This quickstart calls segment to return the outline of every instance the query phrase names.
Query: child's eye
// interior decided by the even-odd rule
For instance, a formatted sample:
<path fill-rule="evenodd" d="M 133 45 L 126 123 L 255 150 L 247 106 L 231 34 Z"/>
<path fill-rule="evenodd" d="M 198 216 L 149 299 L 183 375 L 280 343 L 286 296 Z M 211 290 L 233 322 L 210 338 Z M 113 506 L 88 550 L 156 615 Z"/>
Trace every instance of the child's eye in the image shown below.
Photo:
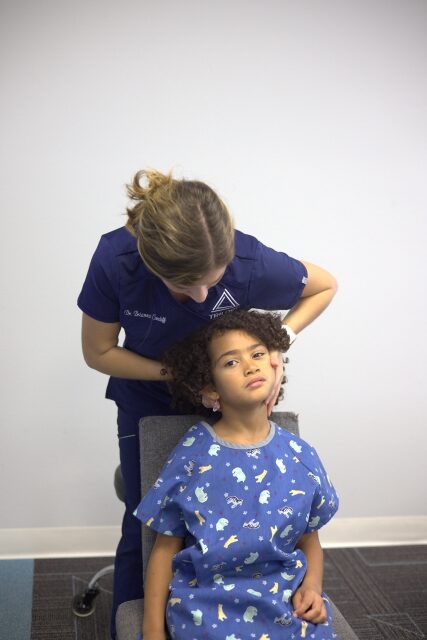
<path fill-rule="evenodd" d="M 234 360 L 230 360 L 226 362 L 224 366 L 226 367 L 230 367 L 234 366 L 235 363 L 237 363 L 237 360 L 233 359 Z"/>
<path fill-rule="evenodd" d="M 264 356 L 266 352 L 260 351 L 253 354 L 254 359 L 255 358 L 259 358 L 258 359 L 263 356 Z"/>

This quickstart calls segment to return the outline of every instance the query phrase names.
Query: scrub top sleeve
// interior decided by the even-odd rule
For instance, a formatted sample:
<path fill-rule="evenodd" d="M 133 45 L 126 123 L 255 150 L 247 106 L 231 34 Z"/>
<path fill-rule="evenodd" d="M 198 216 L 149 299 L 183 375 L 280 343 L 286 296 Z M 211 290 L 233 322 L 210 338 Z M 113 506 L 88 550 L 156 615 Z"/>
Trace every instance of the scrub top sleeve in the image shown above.
<path fill-rule="evenodd" d="M 251 307 L 268 310 L 286 310 L 292 308 L 300 298 L 307 281 L 307 271 L 303 263 L 289 256 L 285 253 L 276 251 L 258 242 L 254 264 L 249 285 L 248 302 Z"/>
<path fill-rule="evenodd" d="M 306 531 L 308 533 L 318 530 L 329 522 L 338 509 L 339 503 L 339 498 L 337 493 L 329 478 L 325 469 L 317 453 L 314 448 L 310 447 L 311 459 L 310 465 L 311 469 L 309 473 L 310 480 L 316 484 L 316 489 L 314 493 Z"/>
<path fill-rule="evenodd" d="M 102 322 L 118 322 L 120 319 L 120 307 L 118 295 L 118 280 L 117 265 L 115 265 L 115 258 L 109 243 L 105 237 L 102 237 L 92 258 L 86 278 L 81 292 L 79 296 L 77 304 L 82 311 L 93 318 Z"/>
<path fill-rule="evenodd" d="M 179 473 L 173 461 L 164 466 L 159 476 L 151 489 L 147 492 L 134 512 L 134 515 L 148 526 L 158 532 L 167 535 L 179 537 L 185 537 L 188 532 L 184 520 L 179 502 L 179 498 L 185 490 L 188 479 L 184 473 Z"/>

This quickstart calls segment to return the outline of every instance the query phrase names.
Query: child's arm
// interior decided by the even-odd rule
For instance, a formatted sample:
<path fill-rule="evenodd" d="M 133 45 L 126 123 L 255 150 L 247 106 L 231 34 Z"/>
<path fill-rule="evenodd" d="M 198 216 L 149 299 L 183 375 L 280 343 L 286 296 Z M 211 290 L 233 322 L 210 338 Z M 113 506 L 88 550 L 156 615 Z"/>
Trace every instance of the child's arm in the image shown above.
<path fill-rule="evenodd" d="M 307 561 L 307 571 L 302 583 L 295 593 L 293 598 L 294 614 L 295 615 L 316 624 L 326 622 L 327 618 L 325 605 L 322 596 L 323 570 L 323 551 L 321 547 L 317 531 L 313 531 L 315 532 L 303 534 L 296 546 L 303 551 Z"/>
<path fill-rule="evenodd" d="M 184 539 L 173 536 L 158 533 L 149 560 L 146 573 L 144 592 L 144 602 L 143 635 L 144 640 L 165 640 L 165 611 L 169 590 L 169 586 L 172 576 L 172 560 L 175 554 L 183 548 Z"/>

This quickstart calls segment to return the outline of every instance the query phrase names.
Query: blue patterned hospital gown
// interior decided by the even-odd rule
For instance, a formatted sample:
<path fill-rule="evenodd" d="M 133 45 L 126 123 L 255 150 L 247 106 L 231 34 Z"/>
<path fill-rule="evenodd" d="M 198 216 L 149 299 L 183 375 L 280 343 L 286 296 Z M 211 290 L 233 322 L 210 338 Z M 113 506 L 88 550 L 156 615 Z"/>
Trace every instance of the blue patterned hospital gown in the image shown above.
<path fill-rule="evenodd" d="M 206 422 L 200 422 L 190 428 L 175 447 L 155 483 L 135 510 L 135 515 L 153 529 L 161 533 L 185 538 L 185 547 L 175 555 L 166 616 L 169 632 L 175 640 L 267 640 L 284 639 L 330 640 L 337 637 L 332 628 L 330 606 L 324 594 L 328 617 L 326 624 L 314 624 L 292 616 L 292 596 L 302 581 L 306 571 L 306 560 L 303 552 L 295 547 L 302 534 L 318 529 L 329 521 L 338 508 L 338 497 L 315 450 L 304 441 L 272 422 L 267 438 L 256 445 L 238 445 L 220 439 Z"/>

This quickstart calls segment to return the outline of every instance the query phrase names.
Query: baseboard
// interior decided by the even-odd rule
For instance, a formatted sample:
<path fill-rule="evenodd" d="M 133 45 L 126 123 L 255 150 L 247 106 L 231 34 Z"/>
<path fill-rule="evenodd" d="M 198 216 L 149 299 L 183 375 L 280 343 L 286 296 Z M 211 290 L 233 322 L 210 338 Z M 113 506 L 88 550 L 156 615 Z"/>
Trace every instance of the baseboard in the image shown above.
<path fill-rule="evenodd" d="M 113 556 L 120 537 L 120 527 L 65 527 L 63 528 L 46 528 L 0 529 L 0 559 L 74 557 L 90 557 Z M 350 518 L 335 518 L 319 532 L 323 548 L 427 544 L 427 516 L 410 516 L 406 517 Z"/>
<path fill-rule="evenodd" d="M 0 559 L 26 558 L 92 557 L 114 556 L 121 533 L 119 526 L 103 527 L 69 527 L 0 529 Z"/>
<path fill-rule="evenodd" d="M 321 543 L 324 548 L 332 548 L 400 545 L 427 544 L 427 516 L 394 516 L 392 517 L 385 517 L 335 518 L 326 526 L 320 530 Z"/>

